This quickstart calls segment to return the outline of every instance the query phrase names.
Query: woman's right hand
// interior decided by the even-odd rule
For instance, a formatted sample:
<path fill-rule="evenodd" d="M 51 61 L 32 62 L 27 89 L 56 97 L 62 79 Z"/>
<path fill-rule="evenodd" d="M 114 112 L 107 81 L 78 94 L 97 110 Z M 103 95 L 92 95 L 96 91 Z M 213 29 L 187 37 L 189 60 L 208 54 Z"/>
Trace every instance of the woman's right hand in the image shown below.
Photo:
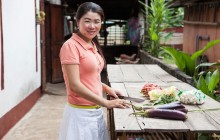
<path fill-rule="evenodd" d="M 115 99 L 113 100 L 106 100 L 105 103 L 105 107 L 109 109 L 114 108 L 130 108 L 130 102 L 129 104 L 126 100 L 120 99 Z"/>

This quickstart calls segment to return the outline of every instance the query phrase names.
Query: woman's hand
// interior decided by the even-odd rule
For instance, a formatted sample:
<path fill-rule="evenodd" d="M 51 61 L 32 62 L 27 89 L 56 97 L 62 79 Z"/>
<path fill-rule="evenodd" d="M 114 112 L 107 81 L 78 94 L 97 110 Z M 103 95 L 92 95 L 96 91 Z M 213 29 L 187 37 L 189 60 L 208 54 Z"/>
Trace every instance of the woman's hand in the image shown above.
<path fill-rule="evenodd" d="M 118 99 L 118 95 L 122 95 L 122 93 L 120 91 L 116 90 L 113 89 L 109 87 L 109 88 L 106 89 L 106 93 L 111 96 L 117 99 Z"/>
<path fill-rule="evenodd" d="M 109 93 L 108 91 L 108 95 L 109 95 L 117 99 L 120 98 L 118 96 L 123 94 L 120 92 L 120 91 L 112 89 L 112 91 L 111 89 Z"/>
<path fill-rule="evenodd" d="M 130 108 L 130 102 L 129 104 L 126 100 L 120 99 L 116 99 L 114 100 L 106 100 L 104 104 L 105 107 L 109 109 L 114 108 Z"/>
<path fill-rule="evenodd" d="M 118 95 L 123 95 L 121 92 L 110 87 L 105 84 L 103 84 L 103 88 L 105 93 L 110 96 L 114 98 L 114 100 L 105 100 L 104 105 L 106 107 L 109 109 L 114 108 L 126 108 L 130 107 L 130 102 L 129 104 L 126 100 L 120 99 L 119 99 Z"/>

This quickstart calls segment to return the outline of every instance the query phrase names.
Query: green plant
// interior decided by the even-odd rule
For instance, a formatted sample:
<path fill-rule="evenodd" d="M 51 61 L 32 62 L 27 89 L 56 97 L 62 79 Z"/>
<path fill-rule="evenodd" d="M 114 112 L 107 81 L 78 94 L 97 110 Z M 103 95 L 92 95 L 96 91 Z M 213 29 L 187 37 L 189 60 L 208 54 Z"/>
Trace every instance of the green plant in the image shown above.
<path fill-rule="evenodd" d="M 208 42 L 204 48 L 196 52 L 191 55 L 188 54 L 184 52 L 176 50 L 176 49 L 169 47 L 162 47 L 163 51 L 164 50 L 171 55 L 175 62 L 175 63 L 180 70 L 188 75 L 192 77 L 195 75 L 196 65 L 196 61 L 198 57 L 202 55 L 205 51 L 219 43 L 220 43 L 220 40 L 215 40 Z"/>
<path fill-rule="evenodd" d="M 215 90 L 217 89 L 219 85 L 218 85 L 220 80 L 219 75 L 219 70 L 217 69 L 216 68 L 214 72 L 213 72 L 209 70 L 207 71 L 203 71 L 198 74 L 195 74 L 194 77 L 195 84 L 196 88 L 201 90 L 204 93 L 216 100 L 220 100 L 220 94 L 217 94 L 217 92 L 220 92 Z M 203 63 L 199 65 L 196 67 L 196 71 L 198 71 L 199 68 L 205 66 L 211 67 L 216 66 L 220 66 L 220 62 L 215 62 L 217 63 Z"/>
<path fill-rule="evenodd" d="M 219 100 L 220 99 L 220 95 L 216 94 L 215 93 L 215 87 L 216 89 L 218 82 L 219 84 L 219 72 L 217 68 L 213 73 L 209 71 L 206 75 L 204 79 L 203 75 L 200 75 L 199 79 L 198 80 L 197 82 L 196 80 L 196 85 L 195 83 L 197 89 L 199 89 L 204 93 L 211 97 L 212 98 L 216 100 Z"/>
<path fill-rule="evenodd" d="M 142 12 L 144 15 L 144 16 L 148 18 L 148 26 L 146 30 L 147 31 L 147 35 L 145 37 L 146 43 L 144 44 L 145 48 L 145 50 L 153 56 L 158 57 L 159 52 L 161 51 L 160 44 L 160 38 L 162 37 L 161 32 L 165 29 L 169 27 L 174 27 L 172 26 L 178 27 L 183 25 L 182 22 L 184 13 L 183 8 L 170 8 L 169 5 L 169 1 L 165 0 L 152 0 L 151 3 L 151 5 L 149 6 L 144 3 L 140 1 L 139 2 L 143 7 L 144 5 L 144 10 L 142 10 Z M 165 38 L 169 38 L 172 34 L 168 34 L 169 37 L 165 37 Z"/>
<path fill-rule="evenodd" d="M 170 8 L 171 10 L 172 16 L 173 14 L 172 20 L 169 21 L 169 26 L 172 27 L 183 27 L 183 22 L 182 22 L 184 18 L 184 8 L 183 7 L 179 7 L 177 8 Z"/>
<path fill-rule="evenodd" d="M 174 59 L 167 53 L 163 50 L 161 50 L 158 55 L 159 58 L 163 60 L 166 64 L 174 64 L 175 65 Z"/>
<path fill-rule="evenodd" d="M 199 72 L 201 67 L 213 67 L 220 66 L 220 60 L 219 62 L 209 63 L 202 63 L 197 65 L 195 70 L 194 77 L 194 78 L 198 79 L 200 75 L 203 75 L 209 72 L 209 70 L 207 71 L 203 71 Z"/>
<path fill-rule="evenodd" d="M 160 52 L 160 43 L 159 45 L 160 37 L 160 32 L 169 26 L 167 23 L 167 21 L 169 21 L 171 17 L 170 11 L 168 7 L 168 3 L 164 0 L 152 0 L 151 3 L 151 5 L 149 6 L 144 3 L 140 1 L 138 2 L 145 7 L 143 12 L 146 17 L 148 17 L 149 27 L 147 30 L 147 31 L 149 38 L 146 37 L 147 39 L 146 51 L 150 53 L 152 55 L 156 57 L 158 57 L 158 53 Z M 148 14 L 146 14 L 146 11 L 148 11 Z"/>

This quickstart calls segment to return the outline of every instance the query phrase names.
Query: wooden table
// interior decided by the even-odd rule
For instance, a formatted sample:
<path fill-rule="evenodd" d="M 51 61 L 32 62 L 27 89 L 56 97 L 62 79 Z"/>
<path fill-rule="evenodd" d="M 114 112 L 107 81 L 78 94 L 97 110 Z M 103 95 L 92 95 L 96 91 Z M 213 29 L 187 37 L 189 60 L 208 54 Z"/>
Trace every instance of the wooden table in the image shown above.
<path fill-rule="evenodd" d="M 151 118 L 145 118 L 132 115 L 128 115 L 134 112 L 133 108 L 125 109 L 119 109 L 115 108 L 115 109 L 110 110 L 109 120 L 111 132 L 111 139 L 116 140 L 117 138 L 121 139 L 125 139 L 129 137 L 139 137 L 145 139 L 151 139 L 147 137 L 153 137 L 157 139 L 157 140 L 162 139 L 164 140 L 169 139 L 175 139 L 175 138 L 179 140 L 184 139 L 195 139 L 195 134 L 199 132 L 208 133 L 220 133 L 220 110 L 215 111 L 197 112 L 188 112 L 187 115 L 188 117 L 186 121 L 170 120 Z M 107 65 L 107 72 L 109 84 L 112 87 L 121 91 L 125 95 L 132 97 L 144 98 L 140 91 L 144 84 L 149 83 L 154 83 L 158 85 L 163 88 L 170 86 L 176 86 L 179 91 L 195 89 L 195 88 L 188 84 L 183 82 L 172 76 L 162 69 L 158 65 L 146 64 L 144 65 L 140 64 L 134 65 L 123 64 L 121 65 Z M 193 105 L 185 105 L 187 109 L 191 110 L 191 109 L 220 108 L 220 103 L 207 96 L 204 104 L 199 106 Z M 130 102 L 133 104 L 137 104 L 138 103 Z M 146 103 L 150 102 L 146 100 Z"/>

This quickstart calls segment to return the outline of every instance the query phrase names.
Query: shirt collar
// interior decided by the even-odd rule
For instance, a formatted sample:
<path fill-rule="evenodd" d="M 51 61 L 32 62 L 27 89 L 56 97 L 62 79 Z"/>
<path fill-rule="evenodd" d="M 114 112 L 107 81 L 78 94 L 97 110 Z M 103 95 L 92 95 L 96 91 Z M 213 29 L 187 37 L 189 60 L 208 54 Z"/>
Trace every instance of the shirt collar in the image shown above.
<path fill-rule="evenodd" d="M 94 46 L 92 46 L 86 42 L 80 37 L 75 33 L 73 33 L 72 38 L 78 42 L 84 49 L 89 50 L 89 49 L 94 50 L 93 47 Z M 91 42 L 95 45 L 95 43 L 93 41 Z M 97 46 L 95 46 L 95 47 L 96 47 Z M 97 49 L 96 50 L 97 52 Z"/>

